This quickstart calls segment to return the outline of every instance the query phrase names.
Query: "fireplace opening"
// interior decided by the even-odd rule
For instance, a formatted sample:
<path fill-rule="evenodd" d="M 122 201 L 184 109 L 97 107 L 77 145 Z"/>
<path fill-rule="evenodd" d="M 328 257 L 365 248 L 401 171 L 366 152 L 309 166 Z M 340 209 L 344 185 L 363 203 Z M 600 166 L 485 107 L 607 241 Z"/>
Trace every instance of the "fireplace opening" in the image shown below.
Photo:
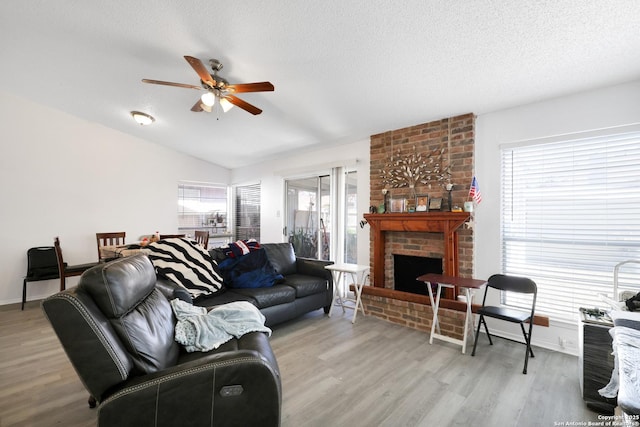
<path fill-rule="evenodd" d="M 428 291 L 425 283 L 415 280 L 418 276 L 429 273 L 439 274 L 443 274 L 443 267 L 442 258 L 425 257 L 402 255 L 393 254 L 394 264 L 394 290 L 424 295 L 428 295 Z"/>

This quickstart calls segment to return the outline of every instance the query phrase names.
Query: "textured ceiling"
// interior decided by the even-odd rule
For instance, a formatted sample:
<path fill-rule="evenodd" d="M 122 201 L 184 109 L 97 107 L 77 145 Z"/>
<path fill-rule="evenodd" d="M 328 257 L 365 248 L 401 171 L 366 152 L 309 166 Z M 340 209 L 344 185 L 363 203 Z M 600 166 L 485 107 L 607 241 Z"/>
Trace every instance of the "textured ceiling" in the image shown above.
<path fill-rule="evenodd" d="M 328 0 L 321 2 L 180 0 L 140 1 L 21 0 L 0 2 L 0 91 L 11 93 L 229 168 L 251 164 L 286 153 L 361 140 L 377 133 L 467 112 L 479 114 L 589 89 L 630 81 L 640 77 L 640 1 L 552 0 L 547 1 L 477 0 L 444 1 L 438 0 Z M 269 80 L 275 85 L 275 92 L 241 94 L 241 98 L 265 110 L 255 117 L 236 107 L 227 113 L 194 113 L 189 110 L 201 93 L 193 90 L 140 83 L 145 78 L 199 85 L 199 78 L 182 56 L 222 60 L 224 67 L 220 74 L 233 84 Z M 131 110 L 144 110 L 156 117 L 155 125 L 139 127 L 127 113 Z"/>

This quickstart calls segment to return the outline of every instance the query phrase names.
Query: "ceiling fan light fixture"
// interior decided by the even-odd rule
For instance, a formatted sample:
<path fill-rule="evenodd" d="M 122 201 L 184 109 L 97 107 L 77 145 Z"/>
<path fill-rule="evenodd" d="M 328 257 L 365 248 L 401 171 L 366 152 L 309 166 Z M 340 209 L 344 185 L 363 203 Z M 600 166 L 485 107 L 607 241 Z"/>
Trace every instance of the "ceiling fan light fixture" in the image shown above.
<path fill-rule="evenodd" d="M 255 115 L 261 114 L 262 110 L 251 104 L 239 98 L 235 97 L 235 94 L 242 93 L 261 92 L 274 91 L 274 85 L 267 81 L 248 83 L 230 84 L 223 78 L 216 74 L 222 68 L 222 64 L 216 60 L 211 60 L 210 64 L 213 71 L 213 75 L 207 69 L 200 59 L 185 54 L 184 58 L 194 70 L 200 78 L 200 86 L 195 85 L 148 79 L 142 79 L 143 83 L 155 84 L 199 90 L 203 90 L 206 92 L 191 108 L 192 112 L 210 111 L 217 108 L 216 102 L 220 104 L 220 108 L 226 113 L 232 106 L 236 106 L 249 113 Z"/>
<path fill-rule="evenodd" d="M 149 125 L 153 123 L 156 119 L 154 117 L 146 113 L 138 111 L 131 111 L 130 113 L 131 115 L 137 123 L 143 126 Z"/>
<path fill-rule="evenodd" d="M 220 105 L 225 113 L 229 111 L 234 106 L 228 99 L 224 98 L 220 98 Z"/>
<path fill-rule="evenodd" d="M 208 106 L 210 107 L 214 105 L 215 103 L 215 95 L 211 92 L 207 92 L 201 96 L 201 100 L 203 104 Z"/>

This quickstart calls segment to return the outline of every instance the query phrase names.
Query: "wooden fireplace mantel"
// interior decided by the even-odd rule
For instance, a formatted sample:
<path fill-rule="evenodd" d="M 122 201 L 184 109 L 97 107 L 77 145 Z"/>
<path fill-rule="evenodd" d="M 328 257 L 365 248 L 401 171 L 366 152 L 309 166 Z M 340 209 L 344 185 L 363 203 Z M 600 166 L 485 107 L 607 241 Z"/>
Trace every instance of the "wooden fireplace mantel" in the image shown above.
<path fill-rule="evenodd" d="M 427 232 L 444 234 L 444 275 L 457 276 L 459 271 L 458 258 L 458 239 L 457 230 L 470 218 L 470 214 L 466 212 L 448 212 L 434 211 L 432 212 L 365 214 L 364 217 L 370 226 L 373 233 L 373 281 L 374 287 L 385 287 L 384 265 L 385 249 L 385 232 Z"/>

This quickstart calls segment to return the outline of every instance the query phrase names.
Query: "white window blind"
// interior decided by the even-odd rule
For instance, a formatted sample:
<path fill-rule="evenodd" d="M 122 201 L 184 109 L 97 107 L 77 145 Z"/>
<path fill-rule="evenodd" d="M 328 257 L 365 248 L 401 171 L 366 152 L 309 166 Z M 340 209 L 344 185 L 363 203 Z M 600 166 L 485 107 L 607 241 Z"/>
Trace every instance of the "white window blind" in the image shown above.
<path fill-rule="evenodd" d="M 235 239 L 240 240 L 255 239 L 260 241 L 260 216 L 261 194 L 261 186 L 260 183 L 236 187 L 236 206 L 235 229 Z"/>
<path fill-rule="evenodd" d="M 628 132 L 619 134 L 508 148 L 502 148 L 501 177 L 501 209 L 502 269 L 504 273 L 529 277 L 538 284 L 538 299 L 536 311 L 556 319 L 576 320 L 579 307 L 606 307 L 598 293 L 612 294 L 614 265 L 628 259 L 640 259 L 640 132 Z M 640 286 L 640 270 L 635 263 L 620 274 L 620 287 L 631 288 Z M 503 296 L 505 304 L 519 306 L 522 302 L 512 296 Z"/>

